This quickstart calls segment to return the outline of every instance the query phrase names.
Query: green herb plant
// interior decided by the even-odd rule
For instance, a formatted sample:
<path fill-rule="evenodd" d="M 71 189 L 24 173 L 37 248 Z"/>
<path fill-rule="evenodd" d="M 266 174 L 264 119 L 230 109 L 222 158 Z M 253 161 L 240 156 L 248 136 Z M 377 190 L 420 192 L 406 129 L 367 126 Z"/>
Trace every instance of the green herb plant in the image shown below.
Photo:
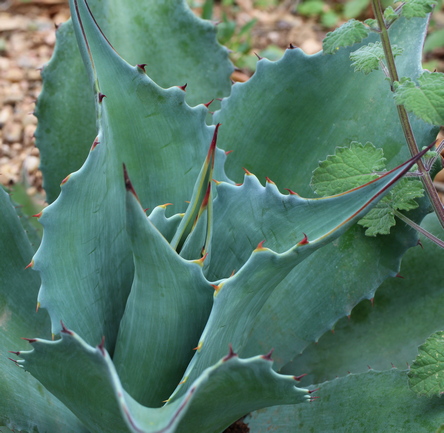
<path fill-rule="evenodd" d="M 215 25 L 195 17 L 182 0 L 158 2 L 70 0 L 72 19 L 58 28 L 55 54 L 43 71 L 44 87 L 37 104 L 38 129 L 35 133 L 49 206 L 35 216 L 44 229 L 42 238 L 5 192 L 0 190 L 0 247 L 4 253 L 0 266 L 0 423 L 13 430 L 30 432 L 217 433 L 241 418 L 251 432 L 438 431 L 444 426 L 443 373 L 442 307 L 444 300 L 441 266 L 444 211 L 431 182 L 434 173 L 441 168 L 440 145 L 433 149 L 444 114 L 444 75 L 421 70 L 421 52 L 433 1 L 413 0 L 382 10 L 379 0 L 372 1 L 376 19 L 362 23 L 353 19 L 325 37 L 323 52 L 310 56 L 291 46 L 279 61 L 259 59 L 255 75 L 246 83 L 231 85 L 228 51 L 217 43 Z"/>

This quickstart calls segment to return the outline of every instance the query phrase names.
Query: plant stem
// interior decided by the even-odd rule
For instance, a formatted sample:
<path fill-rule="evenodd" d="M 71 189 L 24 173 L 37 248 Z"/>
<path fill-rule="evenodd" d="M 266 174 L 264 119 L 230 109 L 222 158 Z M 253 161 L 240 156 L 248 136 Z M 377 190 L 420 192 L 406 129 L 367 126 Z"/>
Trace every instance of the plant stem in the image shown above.
<path fill-rule="evenodd" d="M 372 6 L 380 31 L 380 37 L 383 48 L 389 74 L 391 89 L 393 93 L 393 86 L 394 82 L 399 80 L 388 32 L 387 28 L 384 21 L 383 12 L 380 0 L 371 0 Z M 443 228 L 444 228 L 444 208 L 441 202 L 428 171 L 420 159 L 417 164 L 425 190 Z M 398 114 L 405 138 L 411 154 L 414 157 L 419 151 L 410 122 L 404 105 L 397 105 Z"/>
<path fill-rule="evenodd" d="M 444 241 L 438 238 L 426 230 L 424 229 L 413 221 L 400 212 L 394 209 L 394 213 L 396 217 L 397 217 L 416 230 L 421 233 L 433 242 L 439 246 L 443 248 L 444 248 Z"/>

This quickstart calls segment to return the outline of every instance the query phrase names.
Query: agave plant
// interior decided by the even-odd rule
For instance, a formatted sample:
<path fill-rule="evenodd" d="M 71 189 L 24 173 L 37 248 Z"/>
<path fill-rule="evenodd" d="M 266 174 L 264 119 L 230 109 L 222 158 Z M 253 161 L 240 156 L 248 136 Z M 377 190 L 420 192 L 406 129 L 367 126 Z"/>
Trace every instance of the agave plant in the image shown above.
<path fill-rule="evenodd" d="M 227 87 L 231 70 L 226 51 L 216 43 L 214 26 L 196 19 L 181 1 L 111 4 L 71 0 L 72 21 L 59 28 L 56 54 L 44 72 L 44 89 L 35 112 L 39 120 L 37 135 L 50 205 L 37 216 L 44 229 L 43 239 L 36 239 L 25 217 L 20 220 L 7 194 L 1 190 L 1 246 L 9 255 L 1 263 L 0 347 L 3 355 L 13 349 L 13 362 L 1 356 L 0 422 L 17 431 L 60 432 L 219 432 L 247 414 L 251 431 L 265 431 L 271 425 L 279 431 L 340 431 L 348 419 L 350 430 L 380 431 L 396 411 L 392 431 L 430 431 L 444 423 L 441 401 L 417 398 L 408 388 L 406 371 L 388 367 L 385 363 L 411 361 L 423 339 L 442 325 L 433 317 L 417 316 L 411 302 L 439 295 L 439 276 L 428 270 L 427 295 L 422 299 L 415 288 L 425 272 L 412 271 L 412 280 L 401 287 L 416 294 L 397 306 L 393 278 L 386 281 L 388 318 L 412 316 L 411 324 L 391 324 L 381 310 L 352 309 L 363 299 L 374 299 L 376 289 L 389 277 L 397 276 L 403 254 L 418 242 L 417 232 L 400 220 L 385 236 L 365 237 L 363 216 L 386 200 L 401 201 L 411 220 L 419 224 L 431 208 L 426 198 L 410 201 L 422 193 L 400 193 L 399 182 L 414 190 L 410 180 L 401 179 L 427 152 L 438 128 L 413 116 L 411 120 L 417 143 L 428 147 L 410 159 L 402 141 L 402 129 L 383 73 L 365 76 L 353 72 L 349 55 L 358 45 L 340 49 L 337 54 L 308 56 L 292 46 L 278 63 L 260 59 L 256 73 L 248 83 Z M 421 74 L 420 54 L 428 18 L 398 19 L 390 29 L 391 40 L 404 50 L 397 64 L 403 75 L 415 79 Z M 346 144 L 366 165 L 348 164 L 343 152 L 334 157 L 358 174 L 334 168 L 332 181 L 322 169 L 336 164 L 332 156 L 313 176 L 312 185 L 319 194 L 326 183 L 340 182 L 339 190 L 327 197 L 303 198 L 292 190 L 309 195 L 310 178 L 319 161 Z M 426 269 L 436 248 L 425 239 L 426 251 L 412 249 L 411 263 Z M 351 338 L 311 346 L 335 326 Z M 382 337 L 360 346 L 373 316 Z M 177 48 L 188 62 L 165 68 Z M 209 114 L 208 100 L 227 95 L 214 115 Z M 368 410 L 369 402 L 382 411 L 377 425 Z M 390 170 L 380 174 L 383 148 Z M 433 213 L 425 223 L 432 232 L 437 220 Z M 144 53 L 138 50 L 143 41 L 152 48 Z M 368 362 L 384 371 L 366 371 Z M 343 350 L 352 345 L 351 355 L 344 359 Z M 361 45 L 374 41 L 377 35 L 370 35 Z M 359 144 L 371 140 L 380 148 Z M 118 51 L 135 63 L 129 64 L 119 56 Z M 276 185 L 291 188 L 284 195 Z M 350 176 L 362 186 L 349 185 Z"/>

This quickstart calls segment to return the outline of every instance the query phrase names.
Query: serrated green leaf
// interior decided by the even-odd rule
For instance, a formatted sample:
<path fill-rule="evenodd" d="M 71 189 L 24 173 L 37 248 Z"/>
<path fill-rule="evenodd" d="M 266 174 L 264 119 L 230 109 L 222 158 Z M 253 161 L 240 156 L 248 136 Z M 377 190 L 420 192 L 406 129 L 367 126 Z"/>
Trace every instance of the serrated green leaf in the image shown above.
<path fill-rule="evenodd" d="M 395 100 L 398 105 L 404 105 L 407 111 L 411 112 L 426 122 L 436 125 L 444 125 L 444 74 L 440 73 L 434 73 L 424 72 L 418 79 L 417 86 L 411 78 L 401 78 L 400 82 L 395 83 Z"/>
<path fill-rule="evenodd" d="M 412 365 L 408 375 L 410 385 L 413 391 L 420 395 L 425 395 L 430 397 L 435 396 L 441 396 L 444 392 L 444 331 L 439 331 L 430 336 L 423 345 L 419 346 L 418 355 Z"/>
<path fill-rule="evenodd" d="M 362 22 L 352 19 L 332 32 L 328 32 L 323 42 L 323 50 L 324 54 L 333 54 L 342 47 L 350 46 L 360 42 L 368 36 L 369 30 Z"/>
<path fill-rule="evenodd" d="M 362 47 L 355 51 L 350 54 L 350 58 L 354 67 L 356 72 L 362 72 L 365 74 L 369 74 L 371 71 L 379 69 L 380 63 L 385 57 L 381 41 L 375 43 L 370 43 Z M 392 50 L 394 57 L 403 53 L 403 49 L 395 45 L 392 45 Z"/>
<path fill-rule="evenodd" d="M 400 368 L 412 363 L 417 354 L 419 345 L 436 330 L 444 328 L 444 319 L 441 314 L 444 303 L 444 287 L 440 273 L 436 271 L 436 264 L 443 262 L 444 250 L 421 234 L 421 244 L 409 249 L 403 259 L 399 274 L 403 278 L 389 278 L 378 288 L 373 301 L 364 300 L 353 309 L 349 318 L 345 317 L 335 324 L 335 333 L 328 332 L 322 336 L 317 344 L 312 344 L 289 364 L 279 371 L 288 374 L 309 373 L 300 383 L 304 385 L 332 380 L 338 376 L 344 376 L 347 372 L 360 373 L 368 370 L 368 365 L 377 370 L 384 370 L 390 368 L 391 363 Z M 427 215 L 421 223 L 421 227 L 442 238 L 443 230 L 435 213 Z M 403 223 L 399 222 L 393 231 L 401 230 Z M 377 237 L 375 241 L 386 237 Z M 408 217 L 414 217 L 411 212 Z"/>
<path fill-rule="evenodd" d="M 388 6 L 384 11 L 384 18 L 386 22 L 387 23 L 391 23 L 396 20 L 399 16 L 392 6 Z"/>
<path fill-rule="evenodd" d="M 130 295 L 126 304 L 125 312 L 121 320 L 113 361 L 123 386 L 138 402 L 146 406 L 157 407 L 172 393 L 194 353 L 192 349 L 197 345 L 211 309 L 214 289 L 204 277 L 202 271 L 202 264 L 185 260 L 179 256 L 148 219 L 136 198 L 131 191 L 127 191 L 126 198 L 127 217 L 126 222 L 127 231 L 130 238 L 135 268 L 135 273 Z"/>
<path fill-rule="evenodd" d="M 21 338 L 30 337 L 36 333 L 49 338 L 49 318 L 45 311 L 35 312 L 40 279 L 37 273 L 25 268 L 30 262 L 34 251 L 24 230 L 8 194 L 0 187 L 0 251 L 5 252 L 0 264 L 0 419 L 0 426 L 6 425 L 15 431 L 27 431 L 81 433 L 86 432 L 79 420 L 56 398 L 49 392 L 33 377 L 17 366 L 11 359 L 17 359 L 17 354 L 7 352 L 26 350 L 28 345 Z"/>
<path fill-rule="evenodd" d="M 437 1 L 433 0 L 406 0 L 403 5 L 401 11 L 401 15 L 409 19 L 415 17 L 426 17 L 427 14 L 433 11 L 433 6 L 437 5 Z"/>
<path fill-rule="evenodd" d="M 243 166 L 262 180 L 267 176 L 282 188 L 289 188 L 304 196 L 308 196 L 311 192 L 307 181 L 320 160 L 333 153 L 336 147 L 348 145 L 352 141 L 365 142 L 370 141 L 383 148 L 389 165 L 396 166 L 409 157 L 408 147 L 400 139 L 403 135 L 396 108 L 393 103 L 393 95 L 384 74 L 357 74 L 350 66 L 349 54 L 357 47 L 340 49 L 335 56 L 318 54 L 306 56 L 301 49 L 288 49 L 280 61 L 274 62 L 263 59 L 258 62 L 255 74 L 245 83 L 238 83 L 233 86 L 231 96 L 222 101 L 222 109 L 214 114 L 214 122 L 222 124 L 218 139 L 218 146 L 226 150 L 234 150 L 227 158 L 225 169 L 229 177 L 236 182 L 242 182 L 244 172 L 239 168 Z M 389 28 L 391 42 L 404 49 L 404 55 L 397 57 L 397 66 L 400 76 L 407 76 L 416 79 L 422 72 L 422 46 L 426 31 L 427 20 L 418 18 L 410 20 L 401 17 Z M 413 116 L 412 127 L 420 148 L 435 140 L 438 129 Z M 365 43 L 376 42 L 379 37 L 372 31 Z M 267 89 L 273 89 L 271 98 Z M 242 131 L 241 141 L 237 131 Z"/>
<path fill-rule="evenodd" d="M 228 58 L 228 51 L 216 41 L 217 29 L 215 25 L 194 15 L 184 0 L 149 1 L 141 4 L 140 0 L 90 0 L 88 4 L 97 21 L 113 46 L 131 65 L 146 64 L 147 73 L 160 86 L 166 88 L 188 84 L 184 99 L 191 105 L 204 104 L 215 98 L 222 98 L 230 93 L 231 85 L 230 78 L 233 68 Z M 59 195 L 61 181 L 70 173 L 80 168 L 97 133 L 93 93 L 76 42 L 71 20 L 58 28 L 56 47 L 53 57 L 43 70 L 43 91 L 39 97 L 35 113 L 39 120 L 36 136 L 37 145 L 40 150 L 45 189 L 50 203 Z M 218 101 L 214 101 L 212 110 L 217 107 Z"/>
<path fill-rule="evenodd" d="M 365 146 L 360 143 L 352 142 L 349 148 L 337 148 L 335 155 L 328 156 L 326 160 L 319 163 L 319 167 L 314 171 L 311 183 L 313 189 L 318 195 L 336 194 L 349 190 L 365 182 L 376 178 L 377 174 L 372 173 L 385 170 L 385 160 L 382 149 L 378 149 L 368 142 Z M 362 219 L 357 223 L 367 228 L 365 235 L 372 236 L 390 233 L 390 228 L 395 225 L 394 211 L 415 209 L 418 205 L 413 199 L 424 195 L 421 182 L 404 179 Z"/>
<path fill-rule="evenodd" d="M 351 374 L 322 384 L 316 394 L 320 397 L 316 403 L 305 406 L 285 406 L 265 409 L 254 413 L 246 419 L 252 433 L 264 433 L 272 431 L 278 433 L 308 432 L 313 433 L 337 433 L 354 432 L 379 433 L 385 432 L 396 433 L 432 433 L 443 423 L 444 415 L 444 399 L 429 399 L 416 396 L 408 387 L 407 372 L 396 369 L 381 372 L 372 370 L 365 373 L 355 375 Z"/>
<path fill-rule="evenodd" d="M 272 370 L 272 362 L 262 355 L 247 359 L 240 359 L 233 353 L 228 353 L 228 346 L 225 352 L 226 356 L 204 371 L 182 398 L 158 408 L 143 407 L 124 390 L 108 353 L 102 346 L 92 347 L 70 330 L 64 328 L 60 340 L 50 341 L 39 339 L 32 343 L 33 350 L 22 353 L 19 363 L 36 377 L 55 395 L 60 397 L 63 401 L 85 424 L 91 433 L 111 432 L 116 433 L 181 433 L 198 432 L 219 433 L 239 418 L 255 409 L 272 405 L 304 403 L 310 399 L 308 390 L 296 387 L 294 377 L 281 375 Z"/>
<path fill-rule="evenodd" d="M 390 233 L 390 228 L 396 224 L 394 210 L 409 210 L 417 208 L 419 204 L 413 199 L 423 196 L 423 190 L 422 183 L 417 180 L 402 179 L 395 188 L 392 189 L 391 193 L 382 200 L 363 218 L 357 223 L 367 228 L 365 234 L 368 236 L 375 236 L 379 234 L 385 235 Z"/>
<path fill-rule="evenodd" d="M 356 187 L 379 177 L 374 173 L 385 169 L 385 160 L 382 149 L 377 149 L 372 143 L 368 142 L 364 145 L 357 142 L 352 142 L 349 147 L 336 148 L 335 155 L 328 156 L 326 160 L 319 163 L 319 167 L 314 170 L 310 185 L 315 193 L 322 196 L 338 194 Z"/>
<path fill-rule="evenodd" d="M 379 234 L 386 235 L 390 233 L 390 228 L 396 224 L 392 207 L 391 207 L 389 198 L 385 197 L 386 198 L 382 201 L 365 216 L 365 217 L 358 221 L 358 224 L 366 228 L 365 234 L 368 236 L 375 236 Z"/>

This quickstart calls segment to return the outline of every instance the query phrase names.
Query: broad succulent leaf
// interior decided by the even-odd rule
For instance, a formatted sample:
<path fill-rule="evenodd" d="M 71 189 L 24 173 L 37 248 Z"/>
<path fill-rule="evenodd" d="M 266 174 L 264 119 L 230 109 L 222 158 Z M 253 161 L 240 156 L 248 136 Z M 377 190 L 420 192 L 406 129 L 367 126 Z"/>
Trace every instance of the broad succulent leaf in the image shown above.
<path fill-rule="evenodd" d="M 254 329 L 261 316 L 261 310 L 278 287 L 295 268 L 315 251 L 336 239 L 375 204 L 386 193 L 389 186 L 411 167 L 413 159 L 378 179 L 347 193 L 321 199 L 308 200 L 296 196 L 282 197 L 273 186 L 268 191 L 250 174 L 246 176 L 249 181 L 245 188 L 227 185 L 228 189 L 239 188 L 241 194 L 222 192 L 220 184 L 218 190 L 218 199 L 226 194 L 227 201 L 232 200 L 238 209 L 244 206 L 252 215 L 256 211 L 246 197 L 258 197 L 262 194 L 270 201 L 280 199 L 283 203 L 282 209 L 275 207 L 274 218 L 285 216 L 295 226 L 295 233 L 290 235 L 284 226 L 282 233 L 286 233 L 290 244 L 303 223 L 306 233 L 302 233 L 300 241 L 289 247 L 282 242 L 283 251 L 276 252 L 265 247 L 261 241 L 249 258 L 235 274 L 219 282 L 215 289 L 214 304 L 206 326 L 197 347 L 197 351 L 184 376 L 183 382 L 176 391 L 173 398 L 182 393 L 187 387 L 187 382 L 192 383 L 207 366 L 213 364 L 221 355 L 221 351 L 224 345 L 231 344 L 240 354 L 244 354 Z M 245 245 L 251 232 L 265 234 L 272 231 L 271 227 L 267 227 L 266 218 L 258 225 L 253 218 L 248 218 L 251 228 L 247 231 L 242 227 L 238 234 L 239 239 L 245 230 L 248 236 L 243 235 L 241 240 Z M 215 225 L 214 240 L 217 238 L 219 228 L 223 233 L 230 232 L 226 227 Z M 295 290 L 298 286 L 297 280 L 285 280 Z M 226 260 L 231 245 L 219 255 Z M 240 222 L 242 221 L 242 212 L 235 212 Z M 268 208 L 258 201 L 257 206 L 263 209 Z M 233 251 L 240 251 L 241 247 L 237 244 Z M 273 226 L 275 232 L 279 232 L 280 225 L 277 229 Z M 285 323 L 275 319 L 281 326 Z M 268 320 L 273 316 L 267 315 Z M 310 303 L 308 298 L 306 306 Z"/>
<path fill-rule="evenodd" d="M 311 345 L 289 365 L 283 367 L 281 371 L 287 374 L 302 372 L 308 374 L 301 383 L 318 383 L 345 375 L 348 371 L 355 373 L 367 371 L 369 364 L 373 369 L 382 370 L 390 368 L 391 364 L 402 368 L 411 363 L 416 356 L 418 348 L 431 333 L 444 328 L 444 320 L 440 320 L 444 296 L 444 289 L 441 276 L 430 268 L 431 263 L 437 266 L 442 256 L 442 249 L 421 235 L 421 245 L 408 250 L 403 259 L 399 277 L 387 279 L 378 290 L 373 302 L 365 300 L 352 310 L 350 318 L 344 317 L 334 327 L 334 333 L 328 332 L 317 343 Z M 421 224 L 423 228 L 436 235 L 443 233 L 435 213 L 426 216 Z"/>
<path fill-rule="evenodd" d="M 387 371 L 370 371 L 356 375 L 351 374 L 322 384 L 317 394 L 321 398 L 312 404 L 300 408 L 296 406 L 284 406 L 266 409 L 256 412 L 246 420 L 252 433 L 265 433 L 272 429 L 277 433 L 293 433 L 297 431 L 310 431 L 314 433 L 321 433 L 325 432 L 340 433 L 347 431 L 364 431 L 370 433 L 378 433 L 386 430 L 395 433 L 407 432 L 424 433 L 435 432 L 444 421 L 444 400 L 437 398 L 430 399 L 418 397 L 408 388 L 407 372 L 393 368 Z"/>
<path fill-rule="evenodd" d="M 91 433 L 104 431 L 140 433 L 185 433 L 193 431 L 219 432 L 253 408 L 286 403 L 301 403 L 310 399 L 308 390 L 295 387 L 295 377 L 278 375 L 271 368 L 272 363 L 265 355 L 247 359 L 239 359 L 233 351 L 206 370 L 181 399 L 157 409 L 141 406 L 123 389 L 108 353 L 102 345 L 93 348 L 87 344 L 76 334 L 64 327 L 61 334 L 61 339 L 53 342 L 39 339 L 32 341 L 33 350 L 19 353 L 24 360 L 18 361 L 55 395 L 59 396 L 66 405 L 81 418 Z"/>
<path fill-rule="evenodd" d="M 202 261 L 189 262 L 181 258 L 147 218 L 131 189 L 127 194 L 127 216 L 126 225 L 131 243 L 135 266 L 135 274 L 131 290 L 121 322 L 113 361 L 125 389 L 130 390 L 132 397 L 142 404 L 154 407 L 159 406 L 168 398 L 181 378 L 183 370 L 193 355 L 193 347 L 197 346 L 199 338 L 207 320 L 211 307 L 214 289 L 202 274 Z"/>
<path fill-rule="evenodd" d="M 48 309 L 52 320 L 53 333 L 60 331 L 60 320 L 80 334 L 88 343 L 95 344 L 105 335 L 107 347 L 112 353 L 119 324 L 131 286 L 133 267 L 129 244 L 125 228 L 125 211 L 123 207 L 125 190 L 121 175 L 123 162 L 134 179 L 134 183 L 144 208 L 152 208 L 160 204 L 172 202 L 177 213 L 186 208 L 185 200 L 190 198 L 199 169 L 195 162 L 204 160 L 211 137 L 212 128 L 205 125 L 206 106 L 191 108 L 184 103 L 184 91 L 178 88 L 162 89 L 146 76 L 140 67 L 132 67 L 120 58 L 108 43 L 97 26 L 84 2 L 80 2 L 75 4 L 81 19 L 74 16 L 75 24 L 79 26 L 79 40 L 100 94 L 99 134 L 84 166 L 65 180 L 59 200 L 44 210 L 40 220 L 45 230 L 41 246 L 34 259 L 34 268 L 41 272 L 42 286 L 39 296 L 41 306 Z M 215 162 L 215 176 L 225 178 L 222 167 L 225 154 L 218 150 L 219 162 Z M 94 60 L 91 65 L 90 54 Z"/>
<path fill-rule="evenodd" d="M 192 106 L 229 95 L 231 86 L 230 77 L 233 68 L 228 59 L 228 51 L 217 43 L 215 25 L 195 17 L 184 0 L 170 0 L 161 2 L 132 0 L 123 2 L 114 0 L 89 0 L 89 6 L 112 44 L 130 63 L 144 65 L 151 78 L 162 87 L 181 86 L 187 84 L 186 101 Z M 72 22 L 68 21 L 57 30 L 57 42 L 54 56 L 43 71 L 44 89 L 38 100 L 36 111 L 39 122 L 36 137 L 42 160 L 41 164 L 48 201 L 52 202 L 58 195 L 60 182 L 71 172 L 79 169 L 87 156 L 90 145 L 97 133 L 94 117 L 94 96 L 75 40 Z"/>
<path fill-rule="evenodd" d="M 0 187 L 0 250 L 7 253 L 8 260 L 0 260 L 0 368 L 1 373 L 0 388 L 0 425 L 6 425 L 12 429 L 32 431 L 36 428 L 40 431 L 63 431 L 69 433 L 80 433 L 85 431 L 81 424 L 71 412 L 33 377 L 17 366 L 11 359 L 17 359 L 17 354 L 8 351 L 27 348 L 28 344 L 19 338 L 36 333 L 48 337 L 49 319 L 45 312 L 35 313 L 36 297 L 40 281 L 39 276 L 25 268 L 30 261 L 34 251 L 24 231 L 8 194 Z"/>
<path fill-rule="evenodd" d="M 225 167 L 229 178 L 241 183 L 242 174 L 237 167 L 244 167 L 261 179 L 268 177 L 281 187 L 289 188 L 304 196 L 309 196 L 310 192 L 307 182 L 319 161 L 325 159 L 326 154 L 332 154 L 337 146 L 348 146 L 353 140 L 363 143 L 370 141 L 378 147 L 382 147 L 389 166 L 396 166 L 409 157 L 390 88 L 382 71 L 377 71 L 367 75 L 355 73 L 349 58 L 351 51 L 357 50 L 358 45 L 351 48 L 343 48 L 334 55 L 307 55 L 300 49 L 288 49 L 281 60 L 274 62 L 263 59 L 258 62 L 256 73 L 248 82 L 234 85 L 230 97 L 224 100 L 220 111 L 215 113 L 214 121 L 223 125 L 218 138 L 218 147 L 234 151 L 229 156 Z M 408 20 L 401 18 L 394 23 L 390 30 L 391 42 L 403 50 L 403 55 L 396 58 L 400 76 L 410 77 L 414 80 L 422 73 L 421 60 L 422 42 L 426 34 L 427 19 L 415 18 Z M 436 137 L 437 128 L 411 116 L 412 125 L 419 147 L 429 145 Z M 372 33 L 362 44 L 375 43 L 378 36 Z M 243 133 L 241 138 L 236 134 L 240 129 Z"/>

